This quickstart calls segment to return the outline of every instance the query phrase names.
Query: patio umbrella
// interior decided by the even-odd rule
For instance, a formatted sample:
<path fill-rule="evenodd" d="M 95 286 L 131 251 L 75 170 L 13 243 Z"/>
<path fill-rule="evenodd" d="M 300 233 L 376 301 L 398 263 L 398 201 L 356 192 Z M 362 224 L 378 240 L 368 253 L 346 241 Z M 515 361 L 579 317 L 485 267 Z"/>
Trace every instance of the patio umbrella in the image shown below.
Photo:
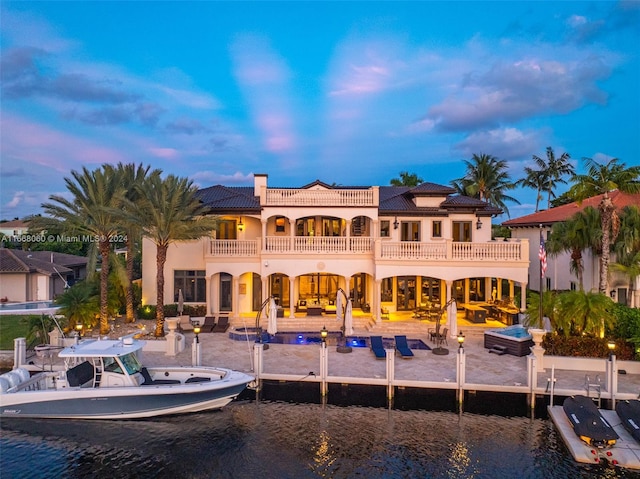
<path fill-rule="evenodd" d="M 277 305 L 274 298 L 270 299 L 268 314 L 268 323 L 267 330 L 268 334 L 273 335 L 277 334 Z"/>
<path fill-rule="evenodd" d="M 455 338 L 457 335 L 457 304 L 455 300 L 451 300 L 447 313 L 447 326 L 449 329 L 450 337 Z"/>
<path fill-rule="evenodd" d="M 343 301 L 342 296 L 342 290 L 338 290 L 336 298 L 336 320 L 338 321 L 342 321 L 343 316 L 342 301 Z"/>
<path fill-rule="evenodd" d="M 178 315 L 181 316 L 183 312 L 184 308 L 184 299 L 182 289 L 179 289 L 178 294 L 178 305 L 177 307 Z"/>
<path fill-rule="evenodd" d="M 350 298 L 347 302 L 347 304 L 345 314 L 345 335 L 353 335 L 353 321 L 352 306 L 352 302 Z"/>

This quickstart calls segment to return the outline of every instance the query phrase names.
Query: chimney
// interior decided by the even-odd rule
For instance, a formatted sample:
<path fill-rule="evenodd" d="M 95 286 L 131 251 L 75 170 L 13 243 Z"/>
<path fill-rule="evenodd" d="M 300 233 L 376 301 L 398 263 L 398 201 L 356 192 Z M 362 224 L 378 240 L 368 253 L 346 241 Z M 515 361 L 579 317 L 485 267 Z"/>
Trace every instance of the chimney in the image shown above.
<path fill-rule="evenodd" d="M 261 190 L 263 186 L 266 188 L 268 175 L 266 174 L 256 174 L 258 173 L 254 174 L 254 195 L 259 197 L 261 194 Z"/>

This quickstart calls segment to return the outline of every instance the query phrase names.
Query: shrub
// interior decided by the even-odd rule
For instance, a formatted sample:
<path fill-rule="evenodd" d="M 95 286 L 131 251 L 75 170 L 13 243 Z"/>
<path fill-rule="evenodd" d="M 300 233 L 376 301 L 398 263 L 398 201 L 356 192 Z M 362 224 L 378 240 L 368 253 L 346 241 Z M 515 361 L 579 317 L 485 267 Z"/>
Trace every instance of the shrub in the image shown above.
<path fill-rule="evenodd" d="M 563 356 L 601 358 L 606 358 L 609 356 L 608 341 L 602 338 L 585 336 L 566 336 L 555 334 L 546 334 L 543 340 L 542 345 L 545 350 L 545 354 Z M 616 339 L 616 345 L 615 352 L 617 360 L 631 360 L 635 359 L 635 349 L 633 345 L 621 339 Z"/>

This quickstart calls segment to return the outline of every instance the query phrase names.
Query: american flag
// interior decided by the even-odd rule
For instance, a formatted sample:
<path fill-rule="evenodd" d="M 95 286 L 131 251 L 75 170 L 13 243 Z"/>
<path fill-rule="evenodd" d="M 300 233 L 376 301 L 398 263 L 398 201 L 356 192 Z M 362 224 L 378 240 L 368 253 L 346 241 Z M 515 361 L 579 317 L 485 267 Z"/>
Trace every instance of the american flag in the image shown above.
<path fill-rule="evenodd" d="M 547 267 L 547 257 L 544 240 L 541 232 L 540 234 L 540 238 L 539 255 L 538 255 L 540 262 L 540 267 L 541 277 L 544 277 Z"/>

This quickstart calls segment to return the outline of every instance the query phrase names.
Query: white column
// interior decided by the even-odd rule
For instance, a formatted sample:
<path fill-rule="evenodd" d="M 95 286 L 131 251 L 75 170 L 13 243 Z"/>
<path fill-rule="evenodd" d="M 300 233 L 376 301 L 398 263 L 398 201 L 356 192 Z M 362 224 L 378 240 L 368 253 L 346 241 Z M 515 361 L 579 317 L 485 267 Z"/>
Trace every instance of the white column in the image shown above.
<path fill-rule="evenodd" d="M 239 296 L 239 280 L 240 278 L 236 276 L 232 276 L 232 285 L 233 293 L 232 310 L 235 317 L 240 317 Z"/>
<path fill-rule="evenodd" d="M 526 294 L 527 282 L 521 282 L 520 284 L 521 290 L 520 307 L 520 311 L 523 312 L 526 310 Z"/>
<path fill-rule="evenodd" d="M 374 291 L 372 305 L 372 314 L 377 324 L 381 324 L 382 320 L 381 311 L 381 287 L 382 279 L 376 279 L 374 285 Z"/>
<path fill-rule="evenodd" d="M 295 277 L 289 277 L 289 287 L 290 309 L 290 313 L 289 318 L 293 319 L 294 317 L 295 319 L 295 307 L 297 303 L 297 297 L 295 294 L 295 282 L 297 278 Z"/>
<path fill-rule="evenodd" d="M 262 244 L 262 251 L 265 251 L 267 248 L 267 221 L 263 219 L 262 221 L 261 219 L 261 224 Z"/>

